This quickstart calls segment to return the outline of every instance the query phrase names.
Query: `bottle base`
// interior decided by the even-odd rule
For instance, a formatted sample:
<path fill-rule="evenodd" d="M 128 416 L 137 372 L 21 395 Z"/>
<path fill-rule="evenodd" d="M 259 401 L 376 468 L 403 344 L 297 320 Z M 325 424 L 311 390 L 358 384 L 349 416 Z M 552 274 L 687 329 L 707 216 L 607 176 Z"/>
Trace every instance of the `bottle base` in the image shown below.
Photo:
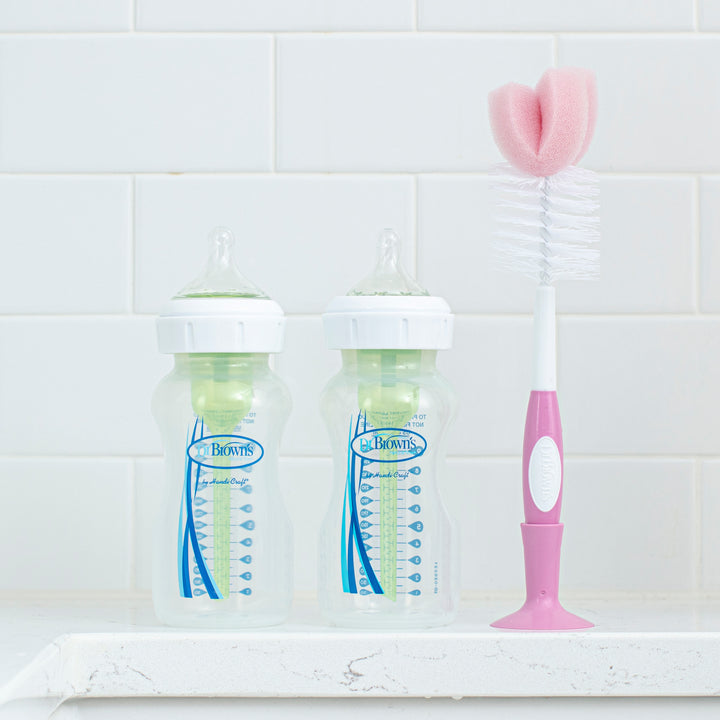
<path fill-rule="evenodd" d="M 270 627 L 282 624 L 287 620 L 288 615 L 264 616 L 206 615 L 189 616 L 183 615 L 168 615 L 160 614 L 156 612 L 156 617 L 165 626 L 177 628 L 212 630 L 239 630 L 255 628 Z"/>
<path fill-rule="evenodd" d="M 211 630 L 238 630 L 273 626 L 281 624 L 288 619 L 290 608 L 288 604 L 280 606 L 277 602 L 271 607 L 254 604 L 250 607 L 244 607 L 236 601 L 222 600 L 210 601 L 206 599 L 176 599 L 172 602 L 160 602 L 154 597 L 154 611 L 157 618 L 161 623 L 170 627 Z"/>
<path fill-rule="evenodd" d="M 367 612 L 354 612 L 335 614 L 322 613 L 324 618 L 331 626 L 355 629 L 404 630 L 417 630 L 444 626 L 450 624 L 455 618 L 455 613 L 437 614 L 418 613 L 408 614 L 386 614 Z"/>

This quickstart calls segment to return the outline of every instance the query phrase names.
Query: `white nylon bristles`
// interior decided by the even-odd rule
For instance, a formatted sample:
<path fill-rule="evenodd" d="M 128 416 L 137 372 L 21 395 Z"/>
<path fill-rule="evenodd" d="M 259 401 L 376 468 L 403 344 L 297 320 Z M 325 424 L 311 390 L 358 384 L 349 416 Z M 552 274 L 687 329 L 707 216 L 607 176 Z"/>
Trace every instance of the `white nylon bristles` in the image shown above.
<path fill-rule="evenodd" d="M 599 193 L 596 173 L 573 165 L 549 177 L 538 177 L 522 173 L 507 162 L 494 167 L 492 186 L 496 210 L 496 228 L 493 234 L 493 241 L 498 267 L 528 275 L 543 285 L 549 285 L 559 277 L 568 276 L 584 279 L 596 279 L 599 275 L 599 253 L 595 245 L 600 239 L 597 198 Z"/>

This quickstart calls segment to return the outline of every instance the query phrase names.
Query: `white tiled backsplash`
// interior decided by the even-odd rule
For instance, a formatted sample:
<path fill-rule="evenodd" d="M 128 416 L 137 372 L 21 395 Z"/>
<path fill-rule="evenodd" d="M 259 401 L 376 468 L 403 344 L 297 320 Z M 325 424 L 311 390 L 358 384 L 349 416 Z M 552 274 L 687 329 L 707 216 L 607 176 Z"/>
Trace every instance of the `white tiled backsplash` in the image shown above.
<path fill-rule="evenodd" d="M 375 231 L 392 225 L 403 238 L 407 263 L 432 292 L 446 296 L 457 314 L 456 344 L 439 362 L 462 397 L 443 488 L 463 537 L 463 587 L 470 592 L 519 592 L 522 586 L 520 460 L 530 369 L 532 282 L 493 270 L 489 249 L 488 169 L 500 158 L 488 130 L 487 91 L 510 80 L 533 84 L 549 64 L 579 64 L 598 72 L 601 111 L 596 137 L 584 164 L 601 172 L 602 278 L 597 284 L 568 282 L 559 287 L 559 388 L 567 452 L 563 587 L 585 593 L 719 593 L 720 587 L 720 195 L 720 0 L 516 0 L 504 3 L 469 0 L 204 0 L 9 1 L 0 4 L 0 313 L 0 486 L 4 500 L 0 539 L 7 552 L 0 568 L 0 591 L 145 591 L 149 588 L 152 509 L 158 498 L 161 444 L 148 407 L 151 391 L 170 363 L 156 352 L 153 315 L 164 300 L 195 275 L 204 258 L 206 234 L 218 223 L 231 227 L 239 239 L 245 273 L 282 304 L 289 315 L 285 352 L 275 364 L 293 393 L 294 408 L 283 443 L 282 480 L 296 528 L 296 588 L 313 591 L 317 528 L 327 504 L 331 481 L 328 443 L 318 410 L 318 393 L 339 365 L 338 354 L 325 349 L 319 315 L 331 296 L 344 293 L 372 264 Z"/>

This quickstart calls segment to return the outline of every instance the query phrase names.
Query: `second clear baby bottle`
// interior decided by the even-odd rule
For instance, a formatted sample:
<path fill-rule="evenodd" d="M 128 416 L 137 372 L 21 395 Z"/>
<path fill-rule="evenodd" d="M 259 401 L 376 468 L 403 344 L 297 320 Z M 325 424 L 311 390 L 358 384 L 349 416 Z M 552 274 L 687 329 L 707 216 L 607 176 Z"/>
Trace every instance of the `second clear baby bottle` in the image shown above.
<path fill-rule="evenodd" d="M 320 403 L 333 446 L 334 488 L 330 507 L 321 531 L 318 598 L 323 613 L 333 624 L 360 627 L 426 627 L 450 623 L 456 611 L 458 588 L 457 556 L 451 523 L 437 487 L 443 459 L 446 431 L 454 413 L 454 393 L 435 365 L 437 351 L 451 346 L 453 317 L 444 299 L 430 296 L 399 265 L 399 240 L 393 232 L 386 229 L 379 239 L 377 267 L 373 273 L 344 296 L 333 299 L 322 318 L 329 347 L 342 350 L 342 370 L 327 385 Z"/>

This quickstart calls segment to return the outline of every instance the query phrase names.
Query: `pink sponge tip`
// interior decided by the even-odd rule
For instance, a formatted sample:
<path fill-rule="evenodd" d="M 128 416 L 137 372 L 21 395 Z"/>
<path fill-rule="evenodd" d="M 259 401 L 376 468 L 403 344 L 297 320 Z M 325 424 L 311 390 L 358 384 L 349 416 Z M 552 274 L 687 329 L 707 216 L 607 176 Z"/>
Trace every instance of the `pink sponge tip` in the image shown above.
<path fill-rule="evenodd" d="M 594 131 L 597 114 L 597 91 L 594 72 L 581 68 L 547 69 L 534 89 L 511 82 L 491 92 L 489 96 L 489 112 L 492 131 L 497 145 L 505 158 L 519 169 L 536 176 L 548 176 L 578 162 L 588 149 Z"/>

